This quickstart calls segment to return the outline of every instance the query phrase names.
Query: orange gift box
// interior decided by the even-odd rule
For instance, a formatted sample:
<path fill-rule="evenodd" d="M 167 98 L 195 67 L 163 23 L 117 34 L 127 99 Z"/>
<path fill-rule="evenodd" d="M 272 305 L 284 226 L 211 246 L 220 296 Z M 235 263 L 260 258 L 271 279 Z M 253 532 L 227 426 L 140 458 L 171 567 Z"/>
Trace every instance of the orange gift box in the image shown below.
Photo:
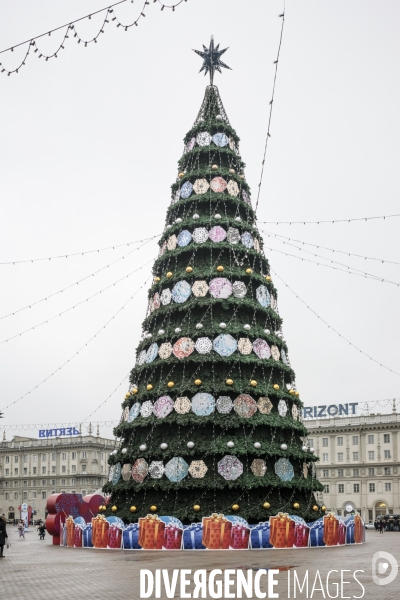
<path fill-rule="evenodd" d="M 99 515 L 92 518 L 92 543 L 95 548 L 107 548 L 108 542 L 108 536 L 109 524 L 104 515 Z"/>
<path fill-rule="evenodd" d="M 165 523 L 159 519 L 157 515 L 147 515 L 147 517 L 139 519 L 139 544 L 144 549 L 161 550 L 164 542 L 165 528 Z"/>
<path fill-rule="evenodd" d="M 363 543 L 364 539 L 364 529 L 363 522 L 360 516 L 361 515 L 355 514 L 354 519 L 354 537 L 355 543 Z"/>
<path fill-rule="evenodd" d="M 270 518 L 270 543 L 276 548 L 290 548 L 294 546 L 295 532 L 295 521 L 292 520 L 287 513 L 278 513 L 278 515 Z"/>
<path fill-rule="evenodd" d="M 229 549 L 232 527 L 232 522 L 228 521 L 222 514 L 217 514 L 215 513 L 208 517 L 203 518 L 203 529 L 202 544 L 209 549 Z"/>
<path fill-rule="evenodd" d="M 333 513 L 330 513 L 324 517 L 324 531 L 323 540 L 326 546 L 333 546 L 338 544 L 339 540 L 339 521 Z"/>
<path fill-rule="evenodd" d="M 74 547 L 75 545 L 75 540 L 74 536 L 75 524 L 72 515 L 68 516 L 65 522 L 65 526 L 67 531 L 67 546 L 70 547 Z"/>

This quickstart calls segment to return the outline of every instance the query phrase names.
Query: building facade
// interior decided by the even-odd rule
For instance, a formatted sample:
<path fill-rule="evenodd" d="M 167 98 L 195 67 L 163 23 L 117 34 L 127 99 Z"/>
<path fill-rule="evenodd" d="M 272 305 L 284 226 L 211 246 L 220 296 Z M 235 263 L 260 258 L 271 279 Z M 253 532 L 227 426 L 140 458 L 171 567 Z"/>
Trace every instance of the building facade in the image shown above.
<path fill-rule="evenodd" d="M 394 413 L 389 415 L 373 414 L 366 416 L 359 416 L 319 419 L 305 419 L 304 424 L 308 430 L 308 444 L 315 449 L 315 453 L 320 459 L 316 466 L 318 478 L 325 487 L 323 497 L 323 501 L 327 508 L 338 514 L 345 515 L 356 509 L 366 522 L 375 520 L 375 518 L 387 514 L 400 514 L 399 482 L 400 474 L 399 450 L 400 444 L 400 414 Z"/>
<path fill-rule="evenodd" d="M 53 437 L 38 439 L 16 436 L 10 441 L 0 442 L 0 514 L 4 514 L 9 519 L 19 518 L 19 506 L 25 502 L 37 511 L 35 518 L 45 519 L 45 509 L 48 496 L 54 493 L 78 493 L 84 495 L 95 492 L 105 484 L 108 478 L 108 459 L 110 452 L 115 449 L 115 441 L 92 435 L 81 435 L 74 437 Z"/>

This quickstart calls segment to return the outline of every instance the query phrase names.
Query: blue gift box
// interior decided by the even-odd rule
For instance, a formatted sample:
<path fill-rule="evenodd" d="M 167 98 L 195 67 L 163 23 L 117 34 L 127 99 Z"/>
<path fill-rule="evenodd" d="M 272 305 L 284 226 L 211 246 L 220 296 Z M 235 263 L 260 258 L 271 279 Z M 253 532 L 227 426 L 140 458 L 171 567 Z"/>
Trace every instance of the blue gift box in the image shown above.
<path fill-rule="evenodd" d="M 202 523 L 194 523 L 184 528 L 183 533 L 183 546 L 184 550 L 205 550 L 205 546 L 202 544 L 202 540 L 203 528 Z"/>
<path fill-rule="evenodd" d="M 317 547 L 326 546 L 323 540 L 324 534 L 324 525 L 323 518 L 311 523 L 306 523 L 310 529 L 310 533 L 309 538 L 311 547 Z"/>
<path fill-rule="evenodd" d="M 250 544 L 252 549 L 265 549 L 274 547 L 270 543 L 270 522 L 262 522 L 258 524 L 251 527 L 250 534 Z"/>
<path fill-rule="evenodd" d="M 83 539 L 82 546 L 88 548 L 89 548 L 93 547 L 92 540 L 92 524 L 90 523 L 84 526 L 82 532 L 82 541 Z"/>
<path fill-rule="evenodd" d="M 124 528 L 123 533 L 123 548 L 132 550 L 136 549 L 142 549 L 138 542 L 139 536 L 139 523 L 131 523 Z"/>

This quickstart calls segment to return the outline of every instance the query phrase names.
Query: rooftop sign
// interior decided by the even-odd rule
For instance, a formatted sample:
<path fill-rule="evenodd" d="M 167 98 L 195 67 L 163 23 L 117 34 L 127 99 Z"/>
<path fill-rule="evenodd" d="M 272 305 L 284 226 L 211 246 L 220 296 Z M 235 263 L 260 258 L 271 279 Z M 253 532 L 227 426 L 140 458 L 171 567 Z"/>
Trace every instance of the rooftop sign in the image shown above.
<path fill-rule="evenodd" d="M 358 405 L 358 403 L 346 403 L 348 404 L 328 405 L 322 405 L 311 407 L 302 407 L 301 413 L 303 418 L 322 418 L 340 416 L 347 416 L 356 414 L 356 408 Z"/>
<path fill-rule="evenodd" d="M 44 429 L 38 431 L 38 438 L 61 437 L 72 436 L 77 435 L 81 435 L 79 431 L 74 427 L 67 428 Z"/>

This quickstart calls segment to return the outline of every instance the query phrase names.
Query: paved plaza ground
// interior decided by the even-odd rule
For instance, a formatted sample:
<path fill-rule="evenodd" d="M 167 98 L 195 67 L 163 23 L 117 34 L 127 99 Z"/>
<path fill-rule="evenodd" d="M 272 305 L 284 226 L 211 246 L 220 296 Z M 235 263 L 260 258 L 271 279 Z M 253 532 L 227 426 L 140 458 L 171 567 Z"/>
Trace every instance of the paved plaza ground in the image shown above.
<path fill-rule="evenodd" d="M 287 583 L 289 569 L 292 579 L 295 570 L 302 581 L 308 568 L 310 581 L 314 581 L 318 569 L 325 588 L 325 597 L 329 598 L 325 587 L 326 575 L 332 569 L 352 571 L 344 575 L 344 580 L 353 582 L 345 586 L 343 595 L 339 592 L 339 597 L 362 597 L 368 600 L 396 600 L 400 598 L 400 572 L 392 583 L 382 586 L 374 584 L 372 578 L 372 559 L 375 552 L 380 551 L 390 552 L 400 564 L 400 533 L 389 532 L 382 535 L 371 530 L 367 531 L 367 541 L 366 545 L 301 550 L 207 551 L 177 552 L 119 551 L 84 549 L 72 549 L 52 546 L 50 535 L 42 542 L 33 528 L 26 536 L 26 541 L 18 541 L 16 528 L 8 526 L 8 534 L 13 547 L 5 553 L 7 558 L 0 560 L 0 597 L 9 600 L 65 600 L 85 598 L 89 600 L 135 600 L 139 598 L 139 569 L 167 569 L 170 573 L 174 569 L 205 569 L 209 572 L 213 569 L 243 569 L 280 568 L 282 572 L 277 577 L 279 598 L 288 598 Z M 352 573 L 358 569 L 365 571 L 356 575 L 365 589 L 365 594 L 353 578 Z M 321 591 L 317 591 L 311 596 L 311 583 L 308 597 L 319 599 L 324 597 Z M 340 581 L 340 574 L 334 573 L 331 582 Z M 297 592 L 296 598 L 306 598 L 307 594 Z M 335 587 L 330 589 L 331 598 L 336 596 Z M 262 579 L 261 590 L 268 591 Z M 178 586 L 175 598 L 181 598 Z M 162 586 L 162 599 L 167 597 Z"/>

